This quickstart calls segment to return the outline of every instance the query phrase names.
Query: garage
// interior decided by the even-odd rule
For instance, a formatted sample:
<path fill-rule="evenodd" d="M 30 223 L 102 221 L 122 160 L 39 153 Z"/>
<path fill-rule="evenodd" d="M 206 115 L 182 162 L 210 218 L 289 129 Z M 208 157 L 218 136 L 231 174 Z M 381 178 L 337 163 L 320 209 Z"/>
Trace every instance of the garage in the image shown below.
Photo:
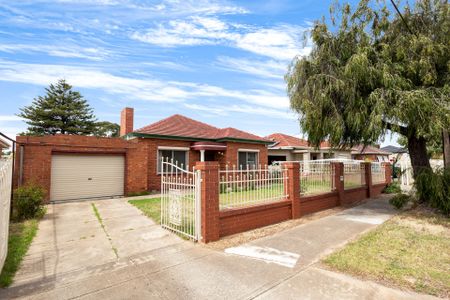
<path fill-rule="evenodd" d="M 124 155 L 94 154 L 53 154 L 51 161 L 51 172 L 50 201 L 57 201 L 95 198 L 115 196 L 122 196 L 124 193 L 125 159 Z"/>

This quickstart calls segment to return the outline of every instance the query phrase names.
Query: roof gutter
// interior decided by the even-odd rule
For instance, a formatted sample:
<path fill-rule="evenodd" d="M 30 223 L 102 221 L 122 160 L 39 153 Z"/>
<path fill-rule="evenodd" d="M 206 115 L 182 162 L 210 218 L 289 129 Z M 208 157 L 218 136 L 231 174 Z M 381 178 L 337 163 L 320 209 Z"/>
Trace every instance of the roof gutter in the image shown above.
<path fill-rule="evenodd" d="M 268 145 L 272 143 L 272 141 L 262 141 L 246 139 L 232 138 L 221 138 L 217 139 L 203 138 L 192 137 L 182 136 L 160 135 L 135 132 L 132 132 L 125 135 L 121 137 L 128 140 L 134 138 L 152 138 L 161 139 L 174 140 L 203 141 L 220 142 L 224 142 L 228 141 L 233 142 L 243 142 L 247 143 L 266 144 Z"/>

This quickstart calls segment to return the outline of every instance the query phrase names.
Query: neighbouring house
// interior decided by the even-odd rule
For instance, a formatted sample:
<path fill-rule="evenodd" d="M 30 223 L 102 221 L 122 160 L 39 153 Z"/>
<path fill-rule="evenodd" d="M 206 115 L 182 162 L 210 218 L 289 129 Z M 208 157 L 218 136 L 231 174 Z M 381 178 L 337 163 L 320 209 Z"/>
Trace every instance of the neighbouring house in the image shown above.
<path fill-rule="evenodd" d="M 351 153 L 351 158 L 357 160 L 361 160 L 373 162 L 390 162 L 389 157 L 392 153 L 380 149 L 379 146 L 363 145 L 357 145 L 352 148 Z"/>
<path fill-rule="evenodd" d="M 389 161 L 392 163 L 394 163 L 401 159 L 401 157 L 408 154 L 408 150 L 406 148 L 394 146 L 392 145 L 387 145 L 389 146 L 382 147 L 379 149 L 385 152 L 389 153 Z"/>
<path fill-rule="evenodd" d="M 268 152 L 268 159 L 269 165 L 275 161 L 304 161 L 335 158 L 340 159 L 348 159 L 352 158 L 349 150 L 339 149 L 333 149 L 327 141 L 321 143 L 319 148 L 312 147 L 307 140 L 302 139 L 292 136 L 280 133 L 274 133 L 266 137 L 266 139 L 271 140 L 272 144 L 269 145 Z"/>
<path fill-rule="evenodd" d="M 32 182 L 42 185 L 47 191 L 46 199 L 54 201 L 99 197 L 119 196 L 141 192 L 160 190 L 161 176 L 161 160 L 165 158 L 175 161 L 184 168 L 191 168 L 199 161 L 219 161 L 221 167 L 228 165 L 241 166 L 245 168 L 249 165 L 267 165 L 267 147 L 273 141 L 233 128 L 219 128 L 179 115 L 172 116 L 136 130 L 133 129 L 134 112 L 132 108 L 125 108 L 121 113 L 121 138 L 104 138 L 89 136 L 62 135 L 48 136 L 17 136 L 17 149 L 15 180 L 16 186 Z"/>
<path fill-rule="evenodd" d="M 0 137 L 0 150 L 7 149 L 10 147 L 9 143 L 4 139 Z"/>

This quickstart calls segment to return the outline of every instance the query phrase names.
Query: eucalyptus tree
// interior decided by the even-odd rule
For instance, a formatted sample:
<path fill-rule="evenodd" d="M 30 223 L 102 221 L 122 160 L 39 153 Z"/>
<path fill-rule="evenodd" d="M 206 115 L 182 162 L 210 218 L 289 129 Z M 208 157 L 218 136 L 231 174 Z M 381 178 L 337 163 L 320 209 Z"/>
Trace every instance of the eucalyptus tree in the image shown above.
<path fill-rule="evenodd" d="M 449 4 L 442 0 L 429 0 L 417 1 L 413 7 L 404 6 L 400 14 L 396 12 L 389 2 L 362 0 L 353 10 L 349 4 L 332 6 L 330 21 L 323 18 L 315 23 L 310 33 L 313 44 L 312 52 L 307 56 L 294 59 L 285 77 L 291 108 L 299 114 L 300 125 L 313 144 L 319 145 L 320 141 L 327 139 L 335 146 L 347 146 L 359 143 L 370 144 L 379 141 L 390 131 L 398 133 L 406 138 L 415 176 L 423 168 L 430 168 L 427 152 L 427 138 L 450 127 L 450 25 Z"/>

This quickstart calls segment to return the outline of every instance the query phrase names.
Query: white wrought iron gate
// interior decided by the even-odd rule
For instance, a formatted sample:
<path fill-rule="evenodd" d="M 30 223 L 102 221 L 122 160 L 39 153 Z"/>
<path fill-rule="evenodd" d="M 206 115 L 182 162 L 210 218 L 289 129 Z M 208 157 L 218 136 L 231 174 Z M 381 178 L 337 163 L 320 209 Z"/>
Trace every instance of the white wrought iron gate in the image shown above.
<path fill-rule="evenodd" d="M 200 191 L 201 175 L 200 171 L 195 170 L 189 171 L 189 169 L 185 170 L 182 165 L 180 167 L 172 162 L 162 161 L 161 172 L 161 223 L 162 227 L 168 229 L 195 241 L 199 240 L 201 231 L 200 208 Z"/>

